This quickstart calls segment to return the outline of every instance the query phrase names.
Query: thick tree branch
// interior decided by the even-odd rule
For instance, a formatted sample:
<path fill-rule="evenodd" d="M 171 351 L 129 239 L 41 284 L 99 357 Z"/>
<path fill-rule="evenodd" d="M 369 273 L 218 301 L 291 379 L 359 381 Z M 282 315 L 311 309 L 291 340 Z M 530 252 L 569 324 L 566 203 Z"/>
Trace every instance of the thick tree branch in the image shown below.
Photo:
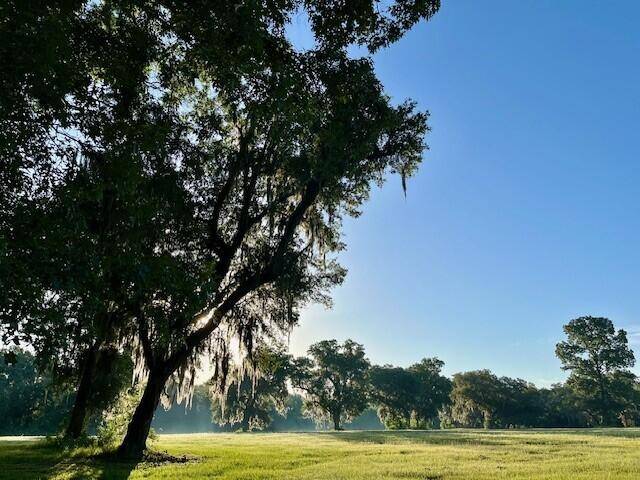
<path fill-rule="evenodd" d="M 282 260 L 285 254 L 287 248 L 293 239 L 296 230 L 304 218 L 307 211 L 316 200 L 320 192 L 320 182 L 315 179 L 311 179 L 307 185 L 300 201 L 293 211 L 285 224 L 281 238 L 268 265 L 263 274 L 270 281 L 280 273 L 280 269 L 282 265 Z"/>
<path fill-rule="evenodd" d="M 156 360 L 152 345 L 150 340 L 148 326 L 148 322 L 146 316 L 143 311 L 139 308 L 138 313 L 139 324 L 138 333 L 140 341 L 143 351 L 148 369 L 151 370 L 155 367 Z"/>
<path fill-rule="evenodd" d="M 237 158 L 230 166 L 228 175 L 214 202 L 213 211 L 208 226 L 208 245 L 214 252 L 220 256 L 224 255 L 228 249 L 228 247 L 219 232 L 219 226 L 220 216 L 225 203 L 232 189 L 240 170 L 240 163 Z"/>
<path fill-rule="evenodd" d="M 211 316 L 205 325 L 191 333 L 186 339 L 182 348 L 178 350 L 167 359 L 167 366 L 175 368 L 185 361 L 188 357 L 221 323 L 225 315 L 248 294 L 265 284 L 275 279 L 279 273 L 287 247 L 293 239 L 296 230 L 302 221 L 309 207 L 313 204 L 320 192 L 320 184 L 315 178 L 308 182 L 301 199 L 285 223 L 282 235 L 275 249 L 271 259 L 263 269 L 246 278 L 228 297 L 217 307 L 211 311 Z"/>

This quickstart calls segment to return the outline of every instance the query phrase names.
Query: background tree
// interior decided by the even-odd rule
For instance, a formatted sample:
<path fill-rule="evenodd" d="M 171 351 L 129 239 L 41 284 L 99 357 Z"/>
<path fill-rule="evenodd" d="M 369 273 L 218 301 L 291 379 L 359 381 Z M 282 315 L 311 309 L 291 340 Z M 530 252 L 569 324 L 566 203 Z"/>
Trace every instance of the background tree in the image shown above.
<path fill-rule="evenodd" d="M 531 383 L 521 379 L 505 377 L 499 378 L 502 388 L 502 402 L 497 413 L 498 417 L 496 424 L 504 428 L 516 428 L 541 426 L 543 416 L 545 407 L 541 401 L 540 393 L 536 386 Z"/>
<path fill-rule="evenodd" d="M 54 383 L 51 376 L 40 371 L 32 354 L 19 349 L 0 351 L 0 416 L 3 420 L 0 424 L 0 435 L 49 435 L 57 433 L 60 429 L 71 408 L 73 396 L 73 392 L 62 388 Z"/>
<path fill-rule="evenodd" d="M 261 347 L 256 352 L 251 361 L 242 368 L 238 368 L 230 377 L 230 381 L 222 385 L 215 381 L 211 388 L 211 409 L 213 421 L 222 426 L 228 425 L 233 429 L 239 428 L 243 431 L 262 430 L 270 426 L 274 413 L 285 414 L 289 397 L 287 383 L 291 369 L 291 357 L 280 350 L 265 347 Z"/>
<path fill-rule="evenodd" d="M 449 426 L 496 428 L 501 428 L 535 426 L 539 424 L 542 414 L 541 405 L 539 401 L 538 392 L 535 386 L 523 380 L 504 377 L 499 378 L 487 369 L 454 374 L 451 395 L 451 405 L 443 411 L 441 418 L 444 423 Z"/>
<path fill-rule="evenodd" d="M 340 430 L 343 422 L 352 419 L 364 411 L 368 404 L 368 393 L 369 389 L 368 376 L 370 365 L 366 358 L 363 346 L 351 340 L 347 340 L 341 345 L 335 340 L 325 340 L 312 345 L 308 351 L 309 358 L 302 358 L 296 359 L 292 380 L 293 386 L 304 392 L 306 409 L 318 422 L 327 420 L 331 421 L 335 430 Z"/>
<path fill-rule="evenodd" d="M 634 353 L 629 349 L 626 332 L 622 330 L 616 331 L 612 322 L 606 318 L 585 316 L 572 320 L 563 327 L 568 339 L 556 345 L 556 354 L 563 364 L 563 369 L 571 372 L 567 385 L 571 387 L 581 399 L 583 406 L 597 425 L 610 425 L 619 423 L 621 414 L 632 402 L 635 395 L 635 377 L 628 369 L 635 364 Z"/>
<path fill-rule="evenodd" d="M 640 383 L 636 377 L 631 390 L 625 382 L 624 389 L 624 399 L 625 407 L 618 417 L 623 427 L 635 427 L 640 426 Z"/>
<path fill-rule="evenodd" d="M 385 365 L 372 367 L 369 374 L 371 386 L 371 402 L 378 407 L 378 416 L 387 429 L 405 429 L 411 427 L 411 420 L 419 388 L 416 375 L 407 369 Z"/>
<path fill-rule="evenodd" d="M 491 428 L 496 426 L 498 412 L 502 404 L 502 386 L 498 378 L 488 370 L 479 370 L 462 373 L 458 373 L 453 376 L 451 399 L 450 415 L 454 425 L 477 428 L 478 427 Z"/>
<path fill-rule="evenodd" d="M 444 363 L 436 358 L 426 358 L 406 369 L 388 366 L 372 368 L 370 373 L 371 391 L 371 401 L 378 406 L 378 412 L 380 419 L 387 428 L 426 428 L 436 426 L 438 419 L 438 411 L 449 402 L 449 397 L 451 389 L 451 381 L 440 374 Z"/>
<path fill-rule="evenodd" d="M 487 428 L 558 427 L 584 427 L 590 425 L 590 419 L 581 404 L 579 396 L 568 386 L 559 384 L 547 389 L 539 389 L 534 385 L 523 380 L 506 377 L 498 377 L 486 370 L 461 373 L 454 375 L 451 396 L 451 403 L 439 412 L 442 427 Z M 630 422 L 633 414 L 629 409 Z"/>
<path fill-rule="evenodd" d="M 417 381 L 417 390 L 413 402 L 413 414 L 414 428 L 426 428 L 435 426 L 438 419 L 438 413 L 441 408 L 449 403 L 452 386 L 451 381 L 440 373 L 445 363 L 437 358 L 426 358 L 408 368 L 409 371 L 413 374 Z"/>
<path fill-rule="evenodd" d="M 590 419 L 586 412 L 581 408 L 580 400 L 573 389 L 563 384 L 555 384 L 551 388 L 539 390 L 540 401 L 542 405 L 543 415 L 541 420 L 538 426 L 545 427 L 586 427 L 590 425 Z"/>

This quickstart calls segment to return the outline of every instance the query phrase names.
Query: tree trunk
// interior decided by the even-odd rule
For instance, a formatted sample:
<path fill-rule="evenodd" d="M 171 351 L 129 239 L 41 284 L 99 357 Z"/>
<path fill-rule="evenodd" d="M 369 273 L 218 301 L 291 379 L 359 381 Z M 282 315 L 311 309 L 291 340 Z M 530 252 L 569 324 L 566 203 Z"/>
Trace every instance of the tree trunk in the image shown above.
<path fill-rule="evenodd" d="M 335 412 L 332 414 L 332 418 L 334 426 L 334 430 L 338 431 L 341 430 L 340 422 L 340 418 L 341 416 L 340 412 Z"/>
<path fill-rule="evenodd" d="M 137 460 L 141 458 L 146 448 L 146 441 L 148 436 L 155 411 L 165 384 L 169 376 L 165 373 L 165 369 L 157 369 L 150 372 L 142 397 L 127 428 L 127 432 L 122 443 L 118 449 L 118 456 L 125 459 L 130 459 Z"/>
<path fill-rule="evenodd" d="M 488 411 L 485 410 L 483 413 L 483 428 L 485 429 L 489 429 L 493 426 L 493 422 L 492 413 Z"/>
<path fill-rule="evenodd" d="M 241 421 L 241 430 L 244 432 L 249 432 L 250 430 L 250 420 L 251 418 L 253 405 L 252 402 L 249 402 L 246 407 L 243 413 L 243 417 Z"/>
<path fill-rule="evenodd" d="M 249 416 L 245 413 L 244 415 L 243 413 L 243 418 L 241 422 L 241 426 L 240 427 L 242 432 L 249 432 L 250 428 Z"/>
<path fill-rule="evenodd" d="M 599 385 L 600 407 L 600 420 L 599 422 L 601 426 L 608 426 L 610 419 L 610 413 L 608 408 L 607 395 L 607 390 L 604 384 L 604 379 L 602 375 L 598 381 Z"/>
<path fill-rule="evenodd" d="M 87 352 L 79 382 L 77 391 L 67 428 L 65 432 L 65 437 L 72 439 L 79 439 L 85 432 L 89 410 L 89 401 L 97 363 L 98 352 L 99 348 L 95 343 Z"/>

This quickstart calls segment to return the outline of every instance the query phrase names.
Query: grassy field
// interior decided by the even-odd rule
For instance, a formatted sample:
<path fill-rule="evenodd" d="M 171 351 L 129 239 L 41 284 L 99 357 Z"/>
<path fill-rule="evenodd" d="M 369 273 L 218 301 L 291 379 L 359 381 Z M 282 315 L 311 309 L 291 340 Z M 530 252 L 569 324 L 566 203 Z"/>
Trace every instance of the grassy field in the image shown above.
<path fill-rule="evenodd" d="M 0 478 L 5 479 L 243 479 L 413 479 L 417 480 L 534 479 L 630 479 L 640 479 L 640 429 L 473 431 L 463 430 L 420 432 L 344 432 L 336 433 L 164 435 L 154 442 L 153 448 L 178 456 L 183 455 L 195 456 L 188 463 L 142 463 L 137 465 L 117 464 L 91 458 L 87 449 L 64 454 L 49 443 L 31 440 L 0 439 Z"/>

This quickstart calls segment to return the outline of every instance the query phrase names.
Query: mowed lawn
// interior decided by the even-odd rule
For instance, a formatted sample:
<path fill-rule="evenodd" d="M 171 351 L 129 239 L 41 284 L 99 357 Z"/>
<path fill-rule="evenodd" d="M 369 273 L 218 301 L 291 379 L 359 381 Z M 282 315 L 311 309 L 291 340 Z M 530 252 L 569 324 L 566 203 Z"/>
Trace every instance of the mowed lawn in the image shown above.
<path fill-rule="evenodd" d="M 195 457 L 187 463 L 142 463 L 137 465 L 119 464 L 91 458 L 86 450 L 64 455 L 52 445 L 43 442 L 0 439 L 0 478 L 14 479 L 276 479 L 414 479 L 419 480 L 488 479 L 640 479 L 640 429 L 595 429 L 591 430 L 542 430 L 496 431 L 458 430 L 420 432 L 359 432 L 280 434 L 217 434 L 163 435 L 153 443 L 153 449 L 178 456 L 187 455 Z"/>

